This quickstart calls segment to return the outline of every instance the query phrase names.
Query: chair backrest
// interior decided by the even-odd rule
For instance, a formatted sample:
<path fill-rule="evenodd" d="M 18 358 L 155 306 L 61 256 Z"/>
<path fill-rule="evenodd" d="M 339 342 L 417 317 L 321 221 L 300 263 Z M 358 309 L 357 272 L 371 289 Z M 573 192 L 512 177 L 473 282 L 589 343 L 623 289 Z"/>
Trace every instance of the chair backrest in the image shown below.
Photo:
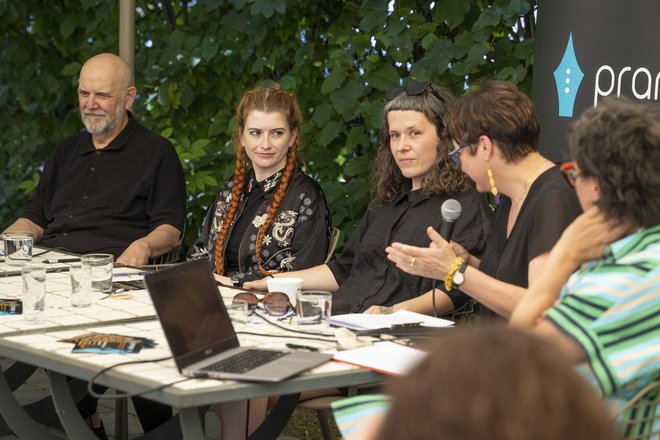
<path fill-rule="evenodd" d="M 164 265 L 169 265 L 185 261 L 185 255 L 183 246 L 179 245 L 167 253 L 157 257 L 151 258 L 148 260 L 147 265 L 155 265 L 159 266 Z M 181 239 L 185 238 L 186 226 L 184 222 L 183 230 L 181 233 Z"/>
<path fill-rule="evenodd" d="M 463 305 L 457 309 L 450 312 L 442 316 L 442 318 L 454 321 L 456 325 L 467 326 L 475 326 L 479 323 L 475 321 L 478 316 L 479 305 L 474 299 L 470 299 Z"/>
<path fill-rule="evenodd" d="M 622 407 L 617 410 L 616 416 L 619 433 L 626 439 L 635 440 L 656 440 L 660 439 L 660 380 L 655 380 L 643 388 Z"/>
<path fill-rule="evenodd" d="M 325 263 L 326 263 L 330 260 L 333 255 L 339 240 L 340 235 L 341 231 L 337 228 L 332 226 L 329 241 L 328 251 L 326 256 Z"/>
<path fill-rule="evenodd" d="M 158 257 L 150 258 L 148 262 L 149 265 L 161 265 L 177 263 L 182 262 L 185 258 L 182 245 L 172 250 L 165 254 Z"/>

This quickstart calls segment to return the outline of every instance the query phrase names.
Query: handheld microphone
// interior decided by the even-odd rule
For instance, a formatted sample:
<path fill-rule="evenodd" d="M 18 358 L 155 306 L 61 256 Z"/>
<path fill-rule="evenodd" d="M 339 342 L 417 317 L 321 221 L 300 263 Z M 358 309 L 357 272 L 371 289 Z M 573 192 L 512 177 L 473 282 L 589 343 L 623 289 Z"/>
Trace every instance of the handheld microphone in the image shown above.
<path fill-rule="evenodd" d="M 441 206 L 441 213 L 443 221 L 440 227 L 439 233 L 442 238 L 449 242 L 453 233 L 456 220 L 459 218 L 462 212 L 462 208 L 459 202 L 454 199 L 447 199 Z M 436 318 L 438 315 L 436 305 L 436 299 L 435 295 L 437 280 L 433 278 L 432 283 L 432 301 L 433 313 Z"/>
<path fill-rule="evenodd" d="M 455 224 L 457 220 L 461 215 L 462 211 L 462 207 L 458 201 L 454 199 L 447 199 L 441 206 L 441 213 L 443 221 L 441 225 L 439 233 L 441 237 L 447 241 L 450 241 L 452 236 Z"/>

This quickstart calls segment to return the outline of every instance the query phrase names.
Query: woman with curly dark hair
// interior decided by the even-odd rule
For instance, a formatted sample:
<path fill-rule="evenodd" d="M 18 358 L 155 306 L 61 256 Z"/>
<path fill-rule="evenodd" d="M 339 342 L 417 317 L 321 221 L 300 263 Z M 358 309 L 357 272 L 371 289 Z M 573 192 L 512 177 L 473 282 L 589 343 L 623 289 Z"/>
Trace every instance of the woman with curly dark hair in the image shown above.
<path fill-rule="evenodd" d="M 450 144 L 445 128 L 454 99 L 449 90 L 432 83 L 414 83 L 388 91 L 382 118 L 379 145 L 371 176 L 373 199 L 359 224 L 347 242 L 343 251 L 326 264 L 309 269 L 286 274 L 303 278 L 303 289 L 318 289 L 334 291 L 334 298 L 348 303 L 352 312 L 374 311 L 423 294 L 431 290 L 431 282 L 420 277 L 408 275 L 397 270 L 387 261 L 384 249 L 392 240 L 404 240 L 422 246 L 427 246 L 429 241 L 424 232 L 427 226 L 439 227 L 442 222 L 441 206 L 449 197 L 458 200 L 462 206 L 462 214 L 455 226 L 454 239 L 475 254 L 481 251 L 490 227 L 489 211 L 484 199 L 474 191 L 468 179 L 448 157 Z M 439 312 L 447 312 L 463 304 L 465 297 L 455 291 L 438 303 Z M 244 286 L 263 290 L 266 286 L 264 282 L 252 282 Z"/>
<path fill-rule="evenodd" d="M 258 87 L 245 93 L 236 110 L 237 125 L 233 137 L 236 153 L 236 169 L 233 177 L 227 180 L 207 214 L 201 234 L 189 251 L 187 259 L 208 258 L 217 278 L 225 284 L 241 285 L 244 281 L 262 278 L 273 273 L 306 268 L 322 263 L 326 257 L 328 243 L 329 215 L 323 193 L 318 184 L 303 172 L 298 160 L 298 152 L 302 114 L 296 97 L 276 84 Z"/>
<path fill-rule="evenodd" d="M 565 228 L 581 211 L 574 191 L 566 184 L 558 167 L 538 153 L 539 126 L 532 101 L 513 84 L 505 81 L 489 81 L 474 92 L 466 94 L 457 101 L 448 125 L 448 133 L 454 144 L 450 155 L 475 183 L 478 191 L 491 193 L 497 205 L 493 230 L 481 259 L 454 243 L 448 243 L 434 230 L 428 229 L 429 238 L 433 241 L 432 246 L 423 248 L 418 245 L 397 240 L 387 249 L 389 259 L 407 273 L 437 279 L 448 289 L 457 288 L 481 303 L 481 317 L 494 314 L 507 319 L 530 283 L 542 272 L 550 250 Z M 401 305 L 413 311 L 428 313 L 432 310 L 432 297 L 428 295 Z"/>

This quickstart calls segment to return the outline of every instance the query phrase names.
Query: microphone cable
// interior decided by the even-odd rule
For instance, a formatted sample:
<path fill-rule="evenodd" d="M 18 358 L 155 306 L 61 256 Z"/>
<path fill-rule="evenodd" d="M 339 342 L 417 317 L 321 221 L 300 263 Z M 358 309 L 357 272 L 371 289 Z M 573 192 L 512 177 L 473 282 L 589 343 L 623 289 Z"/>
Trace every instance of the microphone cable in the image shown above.
<path fill-rule="evenodd" d="M 87 391 L 91 397 L 99 399 L 110 399 L 134 397 L 141 396 L 158 391 L 173 385 L 193 379 L 193 378 L 188 377 L 164 384 L 148 390 L 136 393 L 127 393 L 110 395 L 100 394 L 93 390 L 94 381 L 100 376 L 117 367 L 127 365 L 145 363 L 154 363 L 171 359 L 173 356 L 168 356 L 160 358 L 144 360 L 135 360 L 118 363 L 104 368 L 94 375 L 87 383 Z"/>
<path fill-rule="evenodd" d="M 432 283 L 432 299 L 433 315 L 436 319 L 438 316 L 436 305 L 436 296 L 437 280 L 433 278 Z"/>

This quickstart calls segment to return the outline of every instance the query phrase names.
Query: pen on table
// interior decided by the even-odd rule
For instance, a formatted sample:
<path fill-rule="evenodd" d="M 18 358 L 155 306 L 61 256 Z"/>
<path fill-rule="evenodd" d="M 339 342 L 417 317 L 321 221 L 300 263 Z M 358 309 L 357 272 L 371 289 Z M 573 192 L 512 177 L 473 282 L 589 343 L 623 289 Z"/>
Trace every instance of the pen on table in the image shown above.
<path fill-rule="evenodd" d="M 55 258 L 45 259 L 44 262 L 47 263 L 62 263 L 77 262 L 81 262 L 80 258 L 75 258 L 71 257 L 73 258 Z"/>
<path fill-rule="evenodd" d="M 423 323 L 424 322 L 413 322 L 409 323 L 394 324 L 390 327 L 393 329 L 397 329 L 408 328 L 421 327 Z"/>
<path fill-rule="evenodd" d="M 302 345 L 291 343 L 287 343 L 286 346 L 287 348 L 296 349 L 302 349 L 312 351 L 319 351 L 319 348 L 310 346 Z"/>
<path fill-rule="evenodd" d="M 113 277 L 119 277 L 123 276 L 127 277 L 134 276 L 140 276 L 145 275 L 151 273 L 147 271 L 141 271 L 143 272 L 131 273 L 124 273 L 126 272 L 120 273 L 113 273 Z"/>

